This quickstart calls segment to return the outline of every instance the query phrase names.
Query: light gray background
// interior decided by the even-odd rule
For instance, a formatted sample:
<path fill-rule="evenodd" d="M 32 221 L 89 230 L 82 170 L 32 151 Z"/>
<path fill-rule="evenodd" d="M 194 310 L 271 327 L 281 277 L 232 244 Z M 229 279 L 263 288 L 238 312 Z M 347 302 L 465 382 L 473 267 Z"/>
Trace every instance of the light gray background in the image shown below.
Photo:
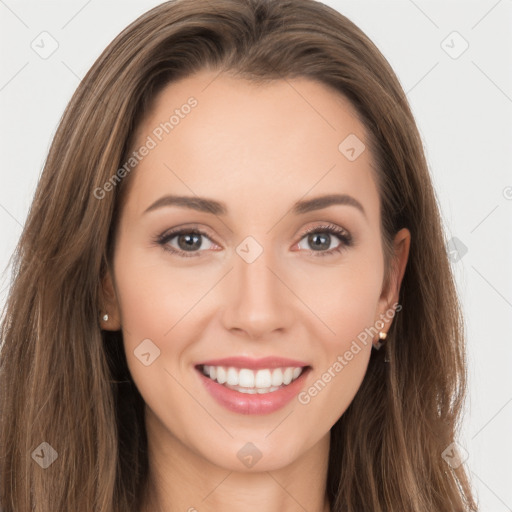
<path fill-rule="evenodd" d="M 468 338 L 470 388 L 461 436 L 461 455 L 465 457 L 483 512 L 502 512 L 512 510 L 512 201 L 512 0 L 452 1 L 409 0 L 383 1 L 330 1 L 325 2 L 347 16 L 366 32 L 381 50 L 395 70 L 408 96 L 420 130 L 440 203 L 447 240 L 456 237 L 468 250 L 454 254 L 452 265 L 464 307 Z M 2 49 L 0 67 L 0 225 L 2 242 L 0 246 L 0 271 L 5 268 L 19 236 L 52 138 L 64 109 L 80 80 L 109 42 L 128 24 L 160 1 L 102 1 L 97 0 L 29 1 L 0 0 L 0 37 Z M 45 60 L 31 48 L 32 41 L 42 46 L 39 35 L 46 30 L 58 43 L 58 49 Z M 4 305 L 10 274 L 6 272 L 0 284 L 0 303 Z M 464 42 L 455 31 L 470 45 L 459 57 Z M 50 39 L 45 39 L 45 49 L 50 48 Z"/>

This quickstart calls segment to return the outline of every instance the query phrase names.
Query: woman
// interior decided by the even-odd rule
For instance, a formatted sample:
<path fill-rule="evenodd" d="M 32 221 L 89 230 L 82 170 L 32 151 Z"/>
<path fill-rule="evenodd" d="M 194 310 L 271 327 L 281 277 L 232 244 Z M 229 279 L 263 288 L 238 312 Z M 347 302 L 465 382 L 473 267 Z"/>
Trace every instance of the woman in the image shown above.
<path fill-rule="evenodd" d="M 347 18 L 317 1 L 177 0 L 161 4 L 136 20 L 107 47 L 79 86 L 59 125 L 15 257 L 14 277 L 2 325 L 0 494 L 2 510 L 145 511 L 281 510 L 336 511 L 447 511 L 476 509 L 468 478 L 455 446 L 456 432 L 466 390 L 463 323 L 446 252 L 436 200 L 417 128 L 398 79 L 374 44 Z"/>

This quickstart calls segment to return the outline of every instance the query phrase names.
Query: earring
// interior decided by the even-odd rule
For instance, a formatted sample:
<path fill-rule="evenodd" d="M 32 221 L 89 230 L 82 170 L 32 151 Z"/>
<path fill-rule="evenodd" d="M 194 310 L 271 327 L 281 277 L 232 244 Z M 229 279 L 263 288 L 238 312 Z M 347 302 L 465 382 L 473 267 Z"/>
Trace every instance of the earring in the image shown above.
<path fill-rule="evenodd" d="M 377 342 L 374 346 L 377 350 L 381 348 L 384 344 L 385 346 L 385 341 L 387 337 L 387 333 L 385 332 L 379 332 L 379 342 Z M 384 346 L 384 354 L 385 352 L 384 361 L 385 363 L 389 363 L 390 361 L 388 356 L 388 352 Z"/>
<path fill-rule="evenodd" d="M 379 342 L 378 342 L 374 345 L 376 349 L 380 349 L 384 343 L 385 338 L 386 340 L 387 334 L 388 333 L 383 332 L 379 332 Z"/>
<path fill-rule="evenodd" d="M 104 314 L 102 318 L 104 322 L 108 321 L 109 317 L 108 314 Z"/>

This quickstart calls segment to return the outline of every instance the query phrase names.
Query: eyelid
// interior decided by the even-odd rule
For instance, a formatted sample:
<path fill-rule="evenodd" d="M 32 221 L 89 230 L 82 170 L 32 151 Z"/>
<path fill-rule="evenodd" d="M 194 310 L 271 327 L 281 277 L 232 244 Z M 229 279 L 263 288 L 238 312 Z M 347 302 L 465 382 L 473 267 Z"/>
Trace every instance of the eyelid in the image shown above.
<path fill-rule="evenodd" d="M 301 235 L 301 240 L 305 236 L 311 233 L 320 232 L 324 230 L 339 234 L 339 236 L 344 235 L 347 239 L 352 240 L 352 236 L 349 231 L 342 227 L 335 224 L 328 222 L 326 222 L 320 225 L 311 226 L 307 228 L 303 231 Z"/>

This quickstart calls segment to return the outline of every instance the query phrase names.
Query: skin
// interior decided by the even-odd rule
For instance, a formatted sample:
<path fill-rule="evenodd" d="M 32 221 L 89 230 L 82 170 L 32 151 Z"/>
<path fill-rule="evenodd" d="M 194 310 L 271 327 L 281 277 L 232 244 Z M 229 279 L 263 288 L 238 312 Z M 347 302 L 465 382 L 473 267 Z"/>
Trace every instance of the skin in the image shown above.
<path fill-rule="evenodd" d="M 137 165 L 121 215 L 113 264 L 103 284 L 104 303 L 109 319 L 102 328 L 122 331 L 129 369 L 145 401 L 151 477 L 151 498 L 143 510 L 189 511 L 296 511 L 299 505 L 310 512 L 329 511 L 325 490 L 330 429 L 349 406 L 361 384 L 370 358 L 372 338 L 357 354 L 306 406 L 294 399 L 282 409 L 267 415 L 244 415 L 231 412 L 214 401 L 201 382 L 193 365 L 208 359 L 241 355 L 252 357 L 281 356 L 307 361 L 313 368 L 303 388 L 308 389 L 349 348 L 360 332 L 373 325 L 396 303 L 409 252 L 410 232 L 404 228 L 395 237 L 396 270 L 388 288 L 384 288 L 384 262 L 380 228 L 380 202 L 369 149 L 350 162 L 337 148 L 351 132 L 364 142 L 365 130 L 347 99 L 321 84 L 307 79 L 280 80 L 268 85 L 256 85 L 240 79 L 205 71 L 167 86 L 156 99 L 154 107 L 138 127 L 135 147 L 140 147 L 155 128 L 193 95 L 199 104 Z M 194 258 L 170 254 L 153 239 L 177 226 L 196 227 L 207 233 Z M 208 197 L 226 203 L 228 215 L 222 216 L 171 205 L 143 213 L 159 197 L 168 194 Z M 334 193 L 350 194 L 364 206 L 365 215 L 351 205 L 336 205 L 299 215 L 289 212 L 295 201 Z M 326 256 L 314 256 L 344 243 L 336 235 L 327 233 L 327 247 L 316 251 L 303 230 L 327 223 L 342 227 L 353 236 L 353 245 Z M 147 367 L 133 354 L 137 346 L 147 337 L 160 349 L 160 356 Z M 253 263 L 247 263 L 235 250 L 249 234 L 264 250 Z M 263 455 L 252 468 L 246 468 L 236 454 L 250 440 Z M 177 236 L 166 244 L 186 250 Z M 390 330 L 390 320 L 381 331 Z"/>

